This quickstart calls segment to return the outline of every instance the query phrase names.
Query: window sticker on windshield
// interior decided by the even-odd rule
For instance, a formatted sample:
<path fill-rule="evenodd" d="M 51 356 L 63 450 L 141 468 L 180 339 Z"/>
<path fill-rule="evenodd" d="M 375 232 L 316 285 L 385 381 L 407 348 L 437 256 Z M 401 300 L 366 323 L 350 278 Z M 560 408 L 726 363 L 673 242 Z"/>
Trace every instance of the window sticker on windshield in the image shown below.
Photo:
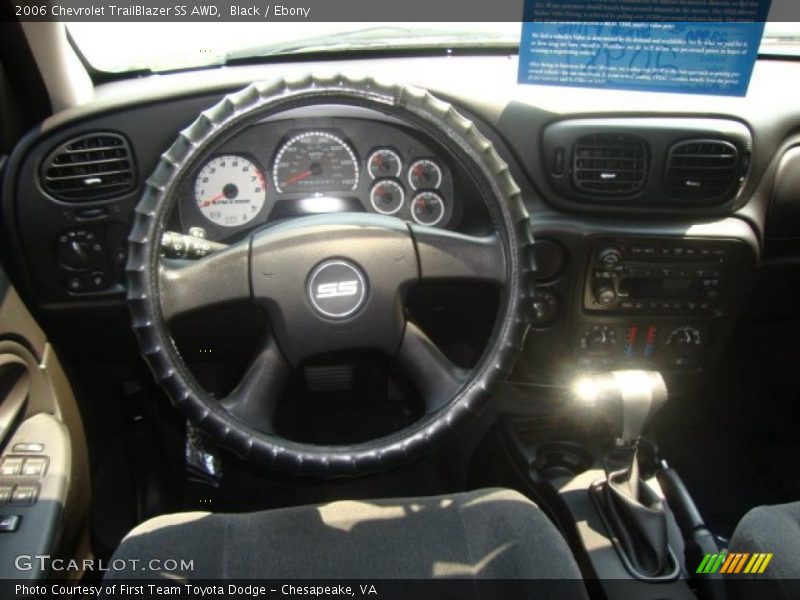
<path fill-rule="evenodd" d="M 758 52 L 771 0 L 718 0 L 713 3 L 693 3 L 682 0 L 661 0 L 657 2 L 617 2 L 605 0 L 578 2 L 571 0 L 526 0 L 519 59 L 519 82 L 525 84 L 738 96 L 746 95 Z"/>

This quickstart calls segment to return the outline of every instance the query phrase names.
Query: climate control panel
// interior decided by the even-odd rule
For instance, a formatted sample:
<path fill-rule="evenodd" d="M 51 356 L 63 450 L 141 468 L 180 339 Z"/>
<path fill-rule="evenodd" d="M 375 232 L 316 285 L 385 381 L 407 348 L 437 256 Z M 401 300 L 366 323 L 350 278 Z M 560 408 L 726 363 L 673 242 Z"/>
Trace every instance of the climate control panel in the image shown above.
<path fill-rule="evenodd" d="M 675 323 L 669 324 L 644 321 L 635 321 L 623 324 L 615 323 L 600 323 L 587 326 L 580 331 L 577 341 L 578 366 L 582 368 L 598 369 L 644 367 L 651 368 L 662 368 L 672 370 L 685 370 L 698 368 L 701 364 L 704 349 L 708 342 L 708 326 L 700 323 Z"/>

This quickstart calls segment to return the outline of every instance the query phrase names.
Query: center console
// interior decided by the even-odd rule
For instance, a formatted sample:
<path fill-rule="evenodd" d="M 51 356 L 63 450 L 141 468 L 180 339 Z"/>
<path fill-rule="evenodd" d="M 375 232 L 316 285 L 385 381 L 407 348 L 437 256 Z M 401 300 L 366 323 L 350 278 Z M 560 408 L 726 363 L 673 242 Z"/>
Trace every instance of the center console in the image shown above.
<path fill-rule="evenodd" d="M 521 482 L 562 527 L 586 576 L 595 580 L 602 596 L 618 598 L 719 598 L 720 582 L 693 574 L 704 554 L 717 551 L 715 543 L 678 474 L 665 463 L 645 426 L 655 406 L 671 401 L 695 401 L 693 394 L 724 349 L 752 284 L 761 248 L 751 224 L 740 218 L 646 219 L 615 220 L 601 217 L 539 214 L 532 225 L 537 252 L 538 281 L 533 301 L 536 318 L 514 372 L 498 397 L 503 414 L 501 437 L 509 456 L 514 457 Z M 576 401 L 576 383 L 589 380 L 597 401 L 591 406 Z M 617 373 L 639 373 L 637 383 Z"/>
<path fill-rule="evenodd" d="M 536 242 L 543 251 L 537 256 L 539 277 L 534 301 L 537 317 L 511 381 L 532 385 L 567 385 L 582 372 L 622 369 L 660 370 L 675 393 L 693 386 L 722 350 L 755 273 L 760 246 L 753 230 L 744 220 L 733 218 L 697 222 L 667 221 L 620 221 L 539 216 L 532 225 Z"/>
<path fill-rule="evenodd" d="M 734 308 L 736 293 L 732 289 L 743 274 L 749 249 L 738 239 L 602 237 L 589 241 L 588 263 L 582 287 L 581 310 L 586 324 L 577 337 L 577 364 L 588 368 L 631 367 L 655 367 L 668 370 L 693 370 L 703 365 L 714 322 L 728 315 Z"/>
<path fill-rule="evenodd" d="M 548 389 L 556 410 L 537 423 L 520 419 L 504 418 L 502 440 L 518 467 L 517 472 L 538 503 L 549 511 L 565 533 L 585 576 L 608 598 L 719 600 L 721 592 L 721 580 L 695 575 L 703 556 L 720 551 L 676 471 L 666 464 L 649 436 L 648 424 L 668 399 L 668 390 L 661 374 L 656 371 L 629 370 L 590 374 L 580 378 L 570 387 Z"/>

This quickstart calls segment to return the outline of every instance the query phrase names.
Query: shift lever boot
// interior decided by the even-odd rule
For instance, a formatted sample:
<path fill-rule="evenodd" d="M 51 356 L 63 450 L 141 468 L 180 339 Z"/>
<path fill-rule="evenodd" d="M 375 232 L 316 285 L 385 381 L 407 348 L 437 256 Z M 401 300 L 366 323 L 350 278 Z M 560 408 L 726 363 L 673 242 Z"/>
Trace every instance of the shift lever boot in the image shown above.
<path fill-rule="evenodd" d="M 634 447 L 618 451 L 623 458 L 619 461 L 609 458 L 606 462 L 606 470 L 607 482 L 604 488 L 608 520 L 634 569 L 643 575 L 650 577 L 662 575 L 670 568 L 670 564 L 665 507 L 660 497 L 640 479 L 637 451 Z"/>

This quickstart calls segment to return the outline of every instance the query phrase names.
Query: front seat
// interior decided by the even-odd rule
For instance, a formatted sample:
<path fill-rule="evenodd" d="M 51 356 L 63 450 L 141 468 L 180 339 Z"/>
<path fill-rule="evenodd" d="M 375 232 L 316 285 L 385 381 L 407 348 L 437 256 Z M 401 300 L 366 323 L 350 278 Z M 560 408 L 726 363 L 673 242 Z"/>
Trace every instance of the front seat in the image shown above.
<path fill-rule="evenodd" d="M 155 578 L 216 579 L 286 579 L 309 578 L 387 579 L 400 578 L 551 579 L 570 580 L 575 594 L 560 597 L 586 598 L 579 569 L 563 537 L 535 504 L 517 492 L 504 489 L 486 489 L 443 496 L 363 501 L 340 501 L 324 505 L 296 507 L 241 514 L 182 513 L 157 517 L 138 526 L 126 536 L 111 560 L 139 560 L 137 569 L 110 571 L 105 579 Z M 192 560 L 194 569 L 167 573 L 142 571 L 140 565 L 150 565 L 151 559 Z"/>
<path fill-rule="evenodd" d="M 739 573 L 725 579 L 732 597 L 742 600 L 748 600 L 768 597 L 774 600 L 794 600 L 800 597 L 800 502 L 788 504 L 758 507 L 751 510 L 740 521 L 730 541 L 728 553 L 746 553 L 751 555 L 743 564 L 747 565 L 753 554 L 772 554 L 763 573 Z"/>

